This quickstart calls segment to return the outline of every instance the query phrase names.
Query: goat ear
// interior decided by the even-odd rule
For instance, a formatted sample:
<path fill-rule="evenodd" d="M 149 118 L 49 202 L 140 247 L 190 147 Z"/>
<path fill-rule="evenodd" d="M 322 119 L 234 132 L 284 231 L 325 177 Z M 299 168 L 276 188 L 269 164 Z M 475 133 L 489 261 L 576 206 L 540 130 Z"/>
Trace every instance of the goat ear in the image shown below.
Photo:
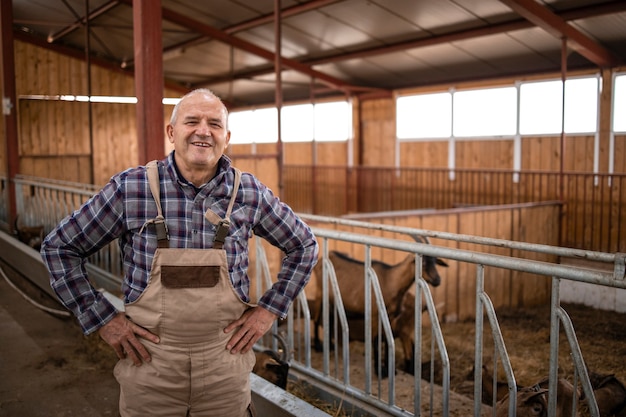
<path fill-rule="evenodd" d="M 280 367 L 281 365 L 276 359 L 272 358 L 268 360 L 265 365 L 266 368 L 276 367 Z"/>
<path fill-rule="evenodd" d="M 443 260 L 439 258 L 436 258 L 436 264 L 444 267 L 448 267 L 448 264 Z"/>

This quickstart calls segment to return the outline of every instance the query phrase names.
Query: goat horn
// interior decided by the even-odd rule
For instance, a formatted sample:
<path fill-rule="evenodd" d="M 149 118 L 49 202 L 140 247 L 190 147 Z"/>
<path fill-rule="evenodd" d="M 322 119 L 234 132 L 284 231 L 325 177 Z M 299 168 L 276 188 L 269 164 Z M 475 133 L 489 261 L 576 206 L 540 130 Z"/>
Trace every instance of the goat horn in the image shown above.
<path fill-rule="evenodd" d="M 428 237 L 427 236 L 415 235 L 411 234 L 413 235 L 410 235 L 416 242 L 421 243 L 430 244 L 430 241 Z"/>

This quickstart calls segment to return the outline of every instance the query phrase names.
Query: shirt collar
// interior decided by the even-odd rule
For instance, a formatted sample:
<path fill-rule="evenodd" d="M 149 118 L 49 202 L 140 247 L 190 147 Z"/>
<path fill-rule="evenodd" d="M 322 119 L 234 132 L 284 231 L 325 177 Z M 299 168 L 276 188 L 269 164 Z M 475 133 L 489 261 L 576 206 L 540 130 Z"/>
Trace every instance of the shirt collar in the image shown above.
<path fill-rule="evenodd" d="M 231 160 L 227 155 L 222 155 L 219 160 L 216 173 L 213 179 L 199 187 L 197 187 L 186 179 L 179 170 L 175 161 L 175 149 L 168 156 L 167 158 L 170 174 L 177 182 L 185 185 L 193 187 L 197 191 L 204 187 L 204 186 L 223 174 L 228 171 L 231 165 Z"/>

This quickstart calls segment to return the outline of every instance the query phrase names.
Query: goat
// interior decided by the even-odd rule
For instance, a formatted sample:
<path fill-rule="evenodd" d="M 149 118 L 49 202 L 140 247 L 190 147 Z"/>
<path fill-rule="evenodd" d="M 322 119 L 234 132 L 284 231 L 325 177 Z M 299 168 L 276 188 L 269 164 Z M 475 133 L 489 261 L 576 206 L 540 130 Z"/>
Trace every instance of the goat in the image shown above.
<path fill-rule="evenodd" d="M 520 389 L 517 393 L 517 402 L 516 417 L 547 417 L 547 410 L 548 406 L 547 401 L 547 389 L 532 387 L 527 387 Z M 509 396 L 508 393 L 496 404 L 496 417 L 508 417 L 509 401 Z"/>
<path fill-rule="evenodd" d="M 363 277 L 365 273 L 364 263 L 338 251 L 331 251 L 328 256 L 335 270 L 338 285 L 347 315 L 354 319 L 363 318 L 365 311 L 365 290 Z M 379 280 L 385 306 L 388 314 L 391 319 L 398 313 L 403 296 L 415 279 L 415 254 L 409 254 L 405 259 L 395 265 L 391 265 L 377 260 L 372 260 L 371 265 Z M 319 336 L 319 329 L 322 324 L 322 279 L 323 263 L 318 262 L 315 269 L 317 288 L 317 296 L 313 304 L 313 309 L 315 313 L 314 348 L 318 351 L 322 351 L 322 346 Z M 424 278 L 434 287 L 440 285 L 441 279 L 435 265 L 448 267 L 447 263 L 441 259 L 428 256 L 422 256 L 422 269 Z M 417 242 L 429 243 L 428 239 L 418 236 L 412 236 Z M 377 318 L 378 310 L 374 302 L 372 308 L 372 316 Z M 384 360 L 382 374 L 387 375 L 386 362 Z M 329 292 L 329 302 L 334 302 L 334 294 Z M 372 334 L 376 335 L 377 331 L 373 329 Z M 375 350 L 375 356 L 379 353 Z"/>
<path fill-rule="evenodd" d="M 482 389 L 481 398 L 482 403 L 487 405 L 492 406 L 500 400 L 509 394 L 508 383 L 504 381 L 499 380 L 495 380 L 496 386 L 494 394 L 494 377 L 492 373 L 485 364 L 482 365 L 481 384 Z M 474 380 L 475 372 L 474 366 L 471 371 L 466 378 Z"/>
<path fill-rule="evenodd" d="M 548 390 L 549 378 L 544 378 L 533 386 L 517 388 L 517 406 L 516 415 L 519 417 L 547 417 L 548 413 Z M 573 401 L 575 396 L 577 401 L 581 399 L 581 394 L 570 382 L 563 378 L 559 378 L 557 382 L 557 398 L 556 417 L 568 417 L 573 415 Z M 496 417 L 503 417 L 508 415 L 508 410 L 509 394 L 507 392 L 502 399 L 497 402 L 496 407 Z"/>
<path fill-rule="evenodd" d="M 40 250 L 43 239 L 44 238 L 43 233 L 44 227 L 43 225 L 37 226 L 27 226 L 19 224 L 19 216 L 20 215 L 16 216 L 14 224 L 15 228 L 15 234 L 18 240 L 36 250 Z"/>
<path fill-rule="evenodd" d="M 278 340 L 282 350 L 282 355 L 275 351 L 271 350 L 265 350 L 261 352 L 256 352 L 255 350 L 256 361 L 252 372 L 279 387 L 286 390 L 288 378 L 288 374 L 290 366 L 287 360 L 288 355 L 287 346 L 283 338 L 276 334 L 273 334 Z"/>
<path fill-rule="evenodd" d="M 619 416 L 626 416 L 626 389 L 623 383 L 612 374 L 602 374 L 589 371 L 589 376 L 598 408 L 600 417 Z"/>
<path fill-rule="evenodd" d="M 412 286 L 405 293 L 402 298 L 398 312 L 391 318 L 390 323 L 394 338 L 399 339 L 404 356 L 403 363 L 400 368 L 405 372 L 410 374 L 414 374 L 415 366 L 414 361 L 415 339 L 415 301 L 416 293 L 412 290 L 416 287 Z M 427 310 L 427 305 L 422 305 L 422 313 Z M 444 305 L 442 302 L 435 307 L 440 308 Z"/>

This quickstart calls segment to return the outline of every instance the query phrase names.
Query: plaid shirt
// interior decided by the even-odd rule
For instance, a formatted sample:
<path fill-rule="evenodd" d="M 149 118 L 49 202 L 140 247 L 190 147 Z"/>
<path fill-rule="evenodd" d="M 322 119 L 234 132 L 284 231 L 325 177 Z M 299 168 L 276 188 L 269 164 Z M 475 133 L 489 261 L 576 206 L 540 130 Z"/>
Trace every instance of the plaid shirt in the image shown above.
<path fill-rule="evenodd" d="M 142 228 L 147 221 L 157 216 L 157 208 L 149 188 L 145 166 L 125 170 L 114 176 L 107 185 L 80 208 L 63 220 L 44 240 L 41 251 L 42 257 L 50 272 L 51 286 L 64 305 L 76 315 L 85 334 L 95 331 L 117 315 L 115 307 L 88 282 L 84 259 L 118 237 L 121 250 L 125 274 L 122 285 L 124 300 L 127 304 L 137 300 L 147 286 L 153 257 L 157 247 L 155 225 Z M 318 245 L 309 227 L 256 178 L 248 173 L 243 173 L 230 219 L 231 225 L 224 246 L 227 256 L 231 281 L 240 298 L 248 303 L 250 283 L 248 275 L 248 241 L 254 233 L 282 250 L 285 254 L 277 282 L 257 301 L 259 305 L 284 318 L 291 303 L 307 283 L 318 256 Z M 203 217 L 208 209 L 223 218 L 225 214 L 234 184 L 234 170 L 227 156 L 221 158 L 216 176 L 199 189 L 189 183 L 177 172 L 173 151 L 167 158 L 159 162 L 159 170 L 162 208 L 169 233 L 170 248 L 212 248 L 216 227 Z"/>

